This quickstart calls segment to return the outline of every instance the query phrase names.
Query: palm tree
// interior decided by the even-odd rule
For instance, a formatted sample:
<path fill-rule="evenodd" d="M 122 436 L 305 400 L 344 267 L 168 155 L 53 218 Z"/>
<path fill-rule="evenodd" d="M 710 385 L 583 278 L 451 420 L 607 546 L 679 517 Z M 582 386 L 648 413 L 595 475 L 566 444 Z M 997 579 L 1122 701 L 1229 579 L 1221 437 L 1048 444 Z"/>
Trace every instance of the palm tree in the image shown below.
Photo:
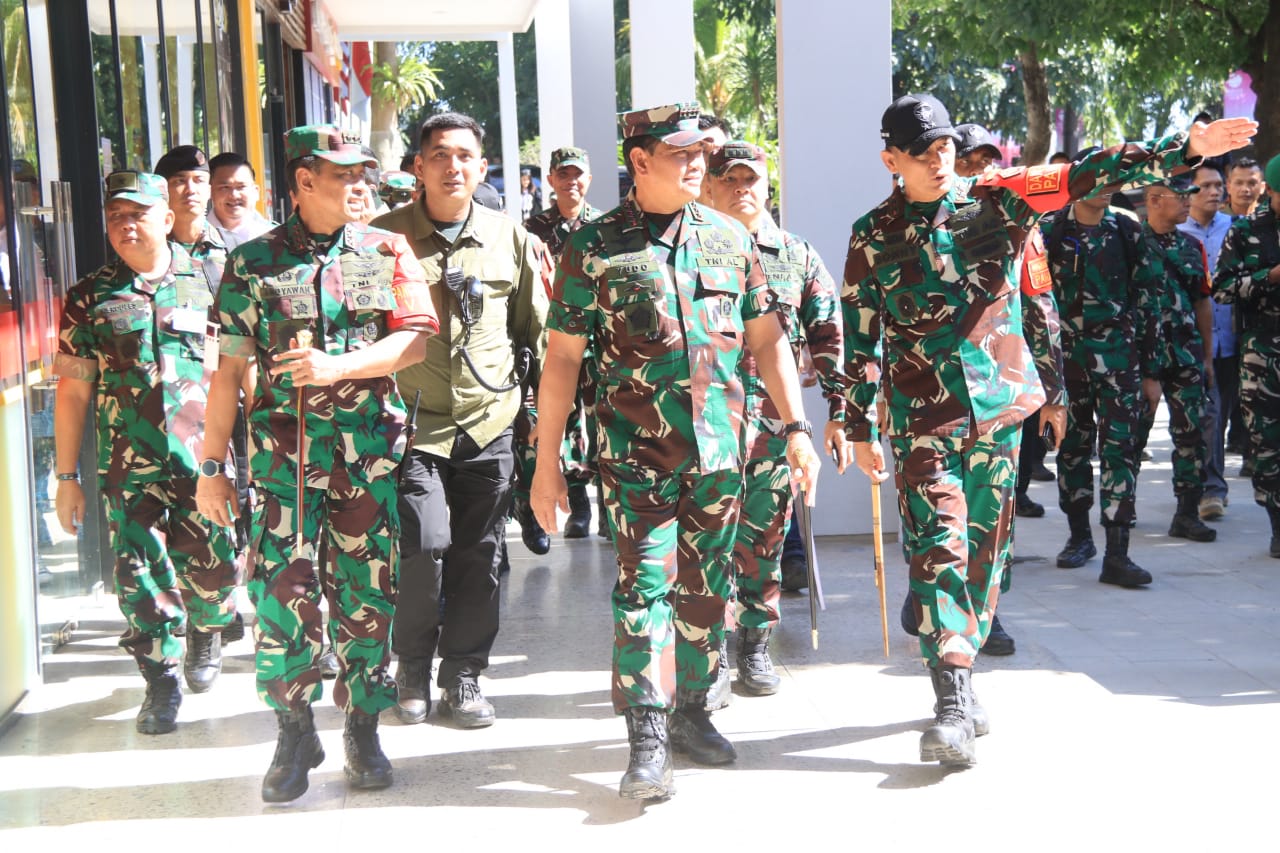
<path fill-rule="evenodd" d="M 400 129 L 400 111 L 437 99 L 440 82 L 436 71 L 422 59 L 415 55 L 399 56 L 396 43 L 376 43 L 377 62 L 372 65 L 371 146 L 385 169 L 397 169 L 405 151 L 404 139 Z"/>

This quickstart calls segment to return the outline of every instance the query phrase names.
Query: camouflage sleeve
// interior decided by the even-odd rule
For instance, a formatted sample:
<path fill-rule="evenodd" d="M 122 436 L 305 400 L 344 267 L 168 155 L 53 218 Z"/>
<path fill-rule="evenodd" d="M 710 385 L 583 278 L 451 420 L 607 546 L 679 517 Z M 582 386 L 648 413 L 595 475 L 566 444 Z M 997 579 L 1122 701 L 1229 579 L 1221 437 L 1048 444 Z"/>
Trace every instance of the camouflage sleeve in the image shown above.
<path fill-rule="evenodd" d="M 848 252 L 841 291 L 847 385 L 846 430 L 852 441 L 877 441 L 879 436 L 877 421 L 877 396 L 881 376 L 883 291 L 874 274 L 872 262 L 877 250 L 873 248 L 862 222 L 855 225 Z"/>
<path fill-rule="evenodd" d="M 1219 257 L 1215 281 L 1214 299 L 1224 304 L 1239 303 L 1246 311 L 1274 307 L 1278 297 L 1277 288 L 1268 281 L 1269 270 L 1280 261 L 1280 240 L 1266 247 L 1256 226 L 1258 221 L 1250 217 L 1235 221 L 1226 236 Z"/>
<path fill-rule="evenodd" d="M 1119 183 L 1149 184 L 1160 180 L 1183 164 L 1188 135 L 1184 132 L 1140 143 L 1125 143 L 1101 150 L 1080 161 L 1065 167 L 1036 167 L 1002 170 L 978 183 L 996 183 L 1007 190 L 1002 206 L 1013 221 L 1024 227 L 1034 223 L 1042 215 L 1072 200 L 1090 197 L 1107 185 Z M 1044 204 L 1039 202 L 1052 199 Z"/>
<path fill-rule="evenodd" d="M 550 307 L 547 318 L 548 329 L 588 339 L 589 344 L 595 336 L 598 326 L 598 277 L 604 270 L 596 268 L 600 263 L 591 251 L 589 243 L 584 240 L 586 232 L 580 231 L 569 243 L 561 255 L 556 270 Z M 592 266 L 592 272 L 588 274 L 587 265 Z"/>
<path fill-rule="evenodd" d="M 99 373 L 99 361 L 95 336 L 93 332 L 92 289 L 90 276 L 80 282 L 69 291 L 65 301 L 60 323 L 58 351 L 55 356 L 53 368 L 54 375 L 92 382 L 97 380 Z"/>
<path fill-rule="evenodd" d="M 1162 317 L 1161 286 L 1163 281 L 1159 266 L 1151 255 L 1151 250 L 1141 231 L 1135 228 L 1129 232 L 1122 229 L 1123 238 L 1136 243 L 1133 253 L 1137 266 L 1131 273 L 1132 298 L 1135 342 L 1142 376 L 1146 378 L 1156 378 L 1161 371 L 1162 335 Z"/>
<path fill-rule="evenodd" d="M 238 248 L 230 254 L 225 268 L 216 303 L 220 335 L 219 349 L 220 355 L 250 359 L 254 358 L 257 349 L 259 317 L 259 307 L 250 287 L 250 275 L 243 252 Z"/>
<path fill-rule="evenodd" d="M 838 311 L 838 297 L 834 283 L 816 250 L 806 242 L 805 290 L 802 295 L 800 313 L 807 344 L 825 396 L 829 405 L 829 420 L 840 422 L 845 420 L 846 397 L 850 383 L 845 372 L 842 321 Z"/>
<path fill-rule="evenodd" d="M 1023 333 L 1032 352 L 1037 370 L 1045 393 L 1046 405 L 1067 405 L 1066 396 L 1059 316 L 1053 292 L 1049 290 L 1038 294 L 1021 293 L 1021 304 L 1023 315 Z"/>
<path fill-rule="evenodd" d="M 439 323 L 422 267 L 403 235 L 397 233 L 393 235 L 388 245 L 395 258 L 394 276 L 392 286 L 396 304 L 387 321 L 387 330 L 394 331 L 407 328 L 424 329 L 435 335 L 439 330 Z"/>
<path fill-rule="evenodd" d="M 512 313 L 509 320 L 514 340 L 518 346 L 527 346 L 533 351 L 536 363 L 540 365 L 545 354 L 549 299 L 545 276 L 546 265 L 543 256 L 539 254 L 537 240 L 522 229 L 515 229 L 518 236 L 516 267 L 517 271 L 518 291 L 510 309 Z"/>

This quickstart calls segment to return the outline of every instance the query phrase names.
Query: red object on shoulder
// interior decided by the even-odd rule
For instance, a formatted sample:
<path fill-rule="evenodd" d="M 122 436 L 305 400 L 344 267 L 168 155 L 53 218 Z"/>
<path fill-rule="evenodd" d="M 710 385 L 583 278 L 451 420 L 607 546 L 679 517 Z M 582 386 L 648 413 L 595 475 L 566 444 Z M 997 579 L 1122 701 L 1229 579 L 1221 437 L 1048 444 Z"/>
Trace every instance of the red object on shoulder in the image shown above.
<path fill-rule="evenodd" d="M 1072 164 L 1057 164 L 1040 166 L 1007 168 L 998 170 L 990 170 L 978 178 L 975 185 L 1001 187 L 1012 191 L 1024 199 L 1035 212 L 1043 214 L 1060 209 L 1071 201 L 1069 193 L 1069 171 Z"/>

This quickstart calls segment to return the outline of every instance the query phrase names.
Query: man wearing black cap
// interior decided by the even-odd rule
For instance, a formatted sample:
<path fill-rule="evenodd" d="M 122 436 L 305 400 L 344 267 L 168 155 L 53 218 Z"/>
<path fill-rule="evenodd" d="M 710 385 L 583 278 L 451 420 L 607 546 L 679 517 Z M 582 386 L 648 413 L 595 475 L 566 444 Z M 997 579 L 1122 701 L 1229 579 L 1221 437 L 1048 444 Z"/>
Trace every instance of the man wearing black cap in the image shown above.
<path fill-rule="evenodd" d="M 1172 483 L 1177 505 L 1168 536 L 1202 542 L 1214 542 L 1217 531 L 1204 524 L 1199 515 L 1199 504 L 1203 495 L 1206 449 L 1202 439 L 1201 421 L 1206 403 L 1205 388 L 1213 386 L 1213 319 L 1209 265 L 1204 246 L 1177 228 L 1189 216 L 1191 195 L 1200 191 L 1187 172 L 1145 189 L 1147 220 L 1143 231 L 1160 286 L 1162 348 L 1159 380 L 1169 411 L 1169 429 L 1174 447 Z M 1154 419 L 1154 411 L 1146 409 L 1139 422 L 1138 451 L 1144 450 Z"/>
<path fill-rule="evenodd" d="M 895 101 L 882 115 L 883 164 L 899 178 L 893 195 L 854 224 L 844 277 L 845 336 L 852 387 L 847 418 L 859 468 L 876 481 L 888 477 L 879 442 L 877 400 L 882 364 L 886 375 L 888 420 L 912 590 L 915 594 L 922 656 L 931 673 L 936 699 L 936 721 L 920 740 L 921 760 L 961 766 L 974 763 L 975 709 L 970 679 L 973 661 L 988 633 L 1008 552 L 1015 461 L 1024 418 L 1043 405 L 1040 420 L 1061 436 L 1065 420 L 1061 382 L 1046 329 L 1025 330 L 1017 278 L 1028 233 L 1042 215 L 1113 181 L 1152 181 L 1189 161 L 1242 146 L 1257 126 L 1247 119 L 1224 120 L 1147 144 L 1116 146 L 1074 165 L 996 170 L 976 179 L 956 178 L 954 163 L 957 134 L 943 105 L 930 95 L 908 95 Z M 1042 255 L 1029 265 L 1023 292 L 1042 293 L 1052 284 Z"/>

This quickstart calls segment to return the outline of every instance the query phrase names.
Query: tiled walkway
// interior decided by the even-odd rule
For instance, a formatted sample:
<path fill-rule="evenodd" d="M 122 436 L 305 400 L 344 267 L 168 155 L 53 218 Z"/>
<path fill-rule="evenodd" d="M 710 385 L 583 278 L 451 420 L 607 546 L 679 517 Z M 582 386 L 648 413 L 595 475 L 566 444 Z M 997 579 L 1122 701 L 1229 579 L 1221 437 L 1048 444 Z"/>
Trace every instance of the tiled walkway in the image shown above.
<path fill-rule="evenodd" d="M 608 705 L 612 552 L 603 540 L 558 541 L 547 558 L 532 557 L 512 538 L 512 573 L 503 589 L 503 627 L 483 688 L 498 708 L 498 723 L 486 730 L 458 731 L 432 714 L 425 726 L 383 725 L 382 741 L 395 766 L 396 785 L 380 793 L 347 793 L 342 777 L 341 716 L 327 697 L 316 712 L 328 758 L 311 776 L 311 790 L 291 806 L 265 807 L 257 793 L 274 748 L 274 716 L 254 698 L 250 642 L 231 646 L 224 674 L 211 694 L 185 696 L 178 732 L 161 738 L 136 735 L 132 725 L 144 688 L 130 661 L 115 646 L 120 614 L 104 607 L 47 666 L 47 683 L 24 703 L 19 721 L 0 738 L 0 846 L 1 850 L 436 850 L 746 850 L 781 844 L 812 850 L 1081 850 L 1114 851 L 1280 849 L 1274 816 L 1280 658 L 1280 561 L 1267 558 L 1268 525 L 1245 480 L 1230 480 L 1232 502 L 1214 545 L 1165 538 L 1172 507 L 1166 431 L 1144 469 L 1132 555 L 1157 578 L 1149 590 L 1126 591 L 1097 583 L 1099 557 L 1080 570 L 1059 570 L 1052 562 L 1067 533 L 1052 484 L 1034 484 L 1032 496 L 1049 506 L 1047 518 L 1020 522 L 1014 585 L 999 610 L 1019 649 L 1012 658 L 983 658 L 975 681 L 992 720 L 992 734 L 979 741 L 979 765 L 961 773 L 917 763 L 917 741 L 933 702 L 912 641 L 895 624 L 905 582 L 897 545 L 888 543 L 892 659 L 881 655 L 870 543 L 835 537 L 819 543 L 828 597 L 818 652 L 809 647 L 808 598 L 788 595 L 774 653 L 784 684 L 774 698 L 738 697 L 715 721 L 739 748 L 740 759 L 730 768 L 708 769 L 677 761 L 677 797 L 649 806 L 618 799 L 615 787 L 626 762 L 625 729 Z"/>

